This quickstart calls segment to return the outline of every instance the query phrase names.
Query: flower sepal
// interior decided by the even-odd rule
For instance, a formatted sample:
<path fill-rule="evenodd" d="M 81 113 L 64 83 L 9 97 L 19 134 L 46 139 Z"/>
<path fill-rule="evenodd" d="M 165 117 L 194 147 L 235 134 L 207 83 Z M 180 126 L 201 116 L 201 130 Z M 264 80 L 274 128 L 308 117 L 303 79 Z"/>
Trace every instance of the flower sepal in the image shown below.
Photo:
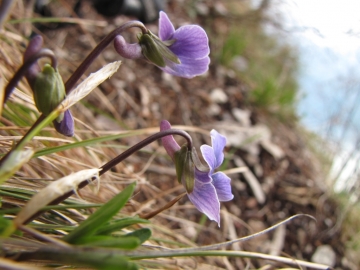
<path fill-rule="evenodd" d="M 166 60 L 167 60 L 176 64 L 181 64 L 180 60 L 168 47 L 172 45 L 176 40 L 172 40 L 162 41 L 155 35 L 149 31 L 147 34 L 142 34 L 138 37 L 142 50 L 143 55 L 151 62 L 160 67 L 166 67 Z"/>
<path fill-rule="evenodd" d="M 210 167 L 208 165 L 204 165 L 201 161 L 199 157 L 195 148 L 196 147 L 193 147 L 191 153 L 191 158 L 194 164 L 197 169 L 198 170 L 202 172 L 209 173 L 210 171 Z"/>
<path fill-rule="evenodd" d="M 192 160 L 191 153 L 193 151 L 189 151 L 187 146 L 186 144 L 181 147 L 179 151 L 175 152 L 174 156 L 176 172 L 177 176 L 178 182 L 183 184 L 184 185 L 187 192 L 187 193 L 191 193 L 193 191 L 195 182 L 195 177 L 194 173 L 195 169 L 195 166 Z"/>
<path fill-rule="evenodd" d="M 37 109 L 45 115 L 49 115 L 63 100 L 65 97 L 65 89 L 63 81 L 58 71 L 48 64 L 45 64 L 43 70 L 37 74 L 34 85 L 33 89 L 34 93 L 34 99 Z M 62 114 L 57 121 L 60 122 L 64 116 Z"/>

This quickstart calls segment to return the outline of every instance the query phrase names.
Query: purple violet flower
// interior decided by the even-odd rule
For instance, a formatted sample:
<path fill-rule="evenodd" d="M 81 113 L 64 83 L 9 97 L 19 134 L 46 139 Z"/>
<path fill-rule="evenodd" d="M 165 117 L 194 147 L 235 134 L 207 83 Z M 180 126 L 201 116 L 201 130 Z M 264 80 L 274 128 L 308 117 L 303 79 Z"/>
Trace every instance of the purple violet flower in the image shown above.
<path fill-rule="evenodd" d="M 215 129 L 210 132 L 212 142 L 212 146 L 206 145 L 202 145 L 200 149 L 203 156 L 210 169 L 207 173 L 195 168 L 195 180 L 193 192 L 187 194 L 190 200 L 198 210 L 208 216 L 208 218 L 217 222 L 220 228 L 220 201 L 229 201 L 233 199 L 233 195 L 231 191 L 230 178 L 222 172 L 214 172 L 222 163 L 224 159 L 223 150 L 226 144 L 226 138 L 220 134 Z M 169 155 L 175 163 L 175 152 L 179 151 L 180 147 L 171 135 L 162 138 L 163 145 Z M 169 121 L 163 120 L 160 125 L 160 131 L 171 129 Z"/>
<path fill-rule="evenodd" d="M 203 74 L 208 70 L 210 61 L 209 54 L 210 53 L 208 37 L 204 29 L 197 25 L 188 25 L 182 26 L 176 30 L 164 11 L 160 11 L 159 28 L 159 38 L 150 32 L 139 36 L 139 43 L 129 45 L 121 35 L 116 36 L 114 40 L 114 46 L 116 51 L 122 56 L 129 59 L 145 58 L 166 72 L 173 75 L 187 78 L 191 78 Z"/>
<path fill-rule="evenodd" d="M 176 30 L 165 12 L 160 11 L 159 28 L 159 37 L 163 42 L 175 40 L 175 42 L 168 47 L 180 60 L 181 64 L 177 64 L 166 60 L 166 67 L 159 67 L 164 71 L 173 75 L 189 78 L 205 73 L 208 69 L 210 62 L 209 53 L 210 53 L 208 37 L 204 29 L 197 25 L 188 25 L 182 26 Z"/>

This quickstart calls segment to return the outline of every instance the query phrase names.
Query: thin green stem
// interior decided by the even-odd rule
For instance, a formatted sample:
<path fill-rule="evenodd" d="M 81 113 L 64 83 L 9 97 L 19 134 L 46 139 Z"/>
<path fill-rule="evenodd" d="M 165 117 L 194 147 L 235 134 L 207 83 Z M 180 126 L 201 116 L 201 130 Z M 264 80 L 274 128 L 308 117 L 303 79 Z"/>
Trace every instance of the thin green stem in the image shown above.
<path fill-rule="evenodd" d="M 20 149 L 24 147 L 27 142 L 28 142 L 36 135 L 45 127 L 48 125 L 60 115 L 60 113 L 58 110 L 54 110 L 40 122 L 36 122 L 37 124 L 28 131 L 22 139 L 15 147 L 16 149 Z"/>
<path fill-rule="evenodd" d="M 4 156 L 2 158 L 0 161 L 0 167 L 4 162 L 13 150 L 18 150 L 24 147 L 26 143 L 30 141 L 34 136 L 38 134 L 41 130 L 42 129 L 49 124 L 54 120 L 60 115 L 60 111 L 56 110 L 52 111 L 48 116 L 41 115 L 38 119 L 32 126 L 18 143 Z"/>
<path fill-rule="evenodd" d="M 203 256 L 217 256 L 236 257 L 249 258 L 269 260 L 284 263 L 291 265 L 309 267 L 313 269 L 331 269 L 327 266 L 322 264 L 313 263 L 295 259 L 277 256 L 270 255 L 261 253 L 242 251 L 228 251 L 230 250 L 223 251 L 219 250 L 205 251 L 191 251 L 181 250 L 183 251 L 173 250 L 167 251 L 163 251 L 155 252 L 151 252 L 140 254 L 139 252 L 131 254 L 127 253 L 126 256 L 133 260 L 150 259 L 158 258 L 175 257 Z"/>

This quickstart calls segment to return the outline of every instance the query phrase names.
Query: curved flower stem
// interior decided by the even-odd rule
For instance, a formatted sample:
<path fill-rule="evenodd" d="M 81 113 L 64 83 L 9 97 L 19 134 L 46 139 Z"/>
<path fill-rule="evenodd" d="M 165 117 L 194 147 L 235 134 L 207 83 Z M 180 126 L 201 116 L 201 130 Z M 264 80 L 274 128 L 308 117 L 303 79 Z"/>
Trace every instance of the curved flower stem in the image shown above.
<path fill-rule="evenodd" d="M 23 64 L 17 71 L 9 82 L 5 88 L 4 99 L 3 103 L 4 105 L 12 92 L 21 79 L 32 65 L 41 58 L 46 57 L 50 58 L 51 62 L 51 66 L 55 69 L 57 68 L 57 60 L 54 54 L 51 50 L 47 49 L 41 49 L 41 50 L 32 56 L 26 61 Z"/>
<path fill-rule="evenodd" d="M 122 161 L 131 155 L 144 147 L 149 144 L 163 137 L 170 135 L 179 135 L 183 137 L 187 140 L 187 145 L 190 151 L 192 148 L 192 140 L 189 134 L 182 130 L 172 129 L 168 129 L 170 130 L 161 131 L 155 134 L 154 134 L 128 149 L 112 160 L 100 167 L 101 171 L 99 173 L 100 176 Z M 75 191 L 73 190 L 62 195 L 48 204 L 49 205 L 56 205 L 60 203 L 75 193 Z M 77 189 L 80 189 L 86 186 L 95 179 L 89 179 L 82 182 L 78 185 Z M 26 224 L 34 219 L 44 211 L 39 211 L 28 219 L 22 224 Z"/>
<path fill-rule="evenodd" d="M 188 193 L 185 192 L 179 195 L 169 202 L 164 206 L 159 209 L 158 209 L 146 214 L 140 214 L 139 217 L 144 219 L 148 219 L 152 218 L 160 213 L 165 210 L 171 207 L 172 206 L 181 199 Z"/>
<path fill-rule="evenodd" d="M 147 28 L 139 21 L 130 21 L 117 28 L 108 34 L 91 52 L 86 58 L 78 67 L 75 71 L 65 83 L 66 94 L 70 93 L 74 87 L 76 83 L 88 68 L 91 64 L 99 55 L 114 39 L 118 35 L 129 28 L 136 27 L 140 28 L 143 34 L 147 33 Z"/>
<path fill-rule="evenodd" d="M 183 137 L 187 140 L 187 146 L 190 152 L 192 148 L 192 140 L 189 134 L 182 130 L 172 129 L 168 129 L 170 130 L 161 131 L 147 138 L 135 145 L 131 147 L 115 158 L 107 163 L 100 167 L 101 170 L 99 174 L 101 175 L 131 155 L 144 147 L 149 144 L 163 137 L 170 135 L 179 135 Z"/>

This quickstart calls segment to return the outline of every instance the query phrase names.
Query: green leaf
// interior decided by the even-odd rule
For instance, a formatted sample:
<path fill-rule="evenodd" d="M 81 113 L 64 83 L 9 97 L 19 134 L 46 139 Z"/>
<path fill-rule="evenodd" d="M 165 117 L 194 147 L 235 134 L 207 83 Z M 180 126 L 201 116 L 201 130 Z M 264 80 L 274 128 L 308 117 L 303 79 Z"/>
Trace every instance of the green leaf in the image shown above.
<path fill-rule="evenodd" d="M 117 220 L 113 221 L 109 224 L 103 226 L 96 231 L 96 234 L 99 235 L 107 235 L 126 227 L 132 225 L 140 223 L 149 223 L 149 221 L 148 220 L 135 217 L 127 217 Z"/>
<path fill-rule="evenodd" d="M 75 243 L 82 238 L 87 237 L 94 234 L 100 227 L 111 219 L 114 215 L 118 213 L 130 198 L 135 188 L 136 183 L 132 183 L 121 192 L 121 193 L 117 195 L 108 202 L 101 207 L 93 214 L 89 218 L 83 222 L 75 229 L 70 233 L 63 238 L 63 240 L 69 243 Z"/>
<path fill-rule="evenodd" d="M 118 237 L 106 236 L 102 236 L 96 235 L 98 236 L 93 236 L 82 238 L 78 241 L 77 240 L 76 244 L 80 245 L 103 247 L 111 247 L 125 249 L 134 249 L 139 246 L 142 242 L 140 241 L 142 240 L 135 236 L 122 236 Z"/>
<path fill-rule="evenodd" d="M 134 270 L 138 269 L 137 264 L 129 261 L 127 257 L 115 252 L 102 249 L 93 248 L 91 249 L 87 247 L 85 249 L 81 248 L 71 249 L 65 249 L 53 248 L 42 248 L 38 249 L 31 253 L 27 253 L 27 258 L 35 260 L 44 260 L 54 262 L 63 265 L 68 265 L 87 266 L 93 268 L 104 270 L 112 270 L 116 269 L 127 270 Z"/>
<path fill-rule="evenodd" d="M 0 216 L 0 236 L 3 237 L 7 237 L 14 233 L 15 234 L 21 236 L 22 234 L 22 232 L 18 230 L 16 230 L 12 221 L 2 216 Z"/>
<path fill-rule="evenodd" d="M 139 239 L 141 244 L 143 243 L 151 237 L 151 230 L 148 228 L 144 228 L 137 230 L 133 232 L 129 233 L 123 237 L 137 237 Z"/>
<path fill-rule="evenodd" d="M 1 216 L 0 217 L 0 234 L 9 226 L 11 225 L 11 221 L 10 220 L 5 218 Z"/>
<path fill-rule="evenodd" d="M 102 142 L 109 141 L 117 139 L 124 138 L 131 136 L 140 135 L 144 133 L 144 131 L 132 131 L 132 132 L 113 135 L 104 136 L 90 139 L 77 142 L 69 144 L 53 147 L 51 147 L 37 151 L 34 155 L 33 157 L 37 157 L 47 155 L 54 153 L 71 149 L 75 148 L 88 146 L 96 144 Z"/>

